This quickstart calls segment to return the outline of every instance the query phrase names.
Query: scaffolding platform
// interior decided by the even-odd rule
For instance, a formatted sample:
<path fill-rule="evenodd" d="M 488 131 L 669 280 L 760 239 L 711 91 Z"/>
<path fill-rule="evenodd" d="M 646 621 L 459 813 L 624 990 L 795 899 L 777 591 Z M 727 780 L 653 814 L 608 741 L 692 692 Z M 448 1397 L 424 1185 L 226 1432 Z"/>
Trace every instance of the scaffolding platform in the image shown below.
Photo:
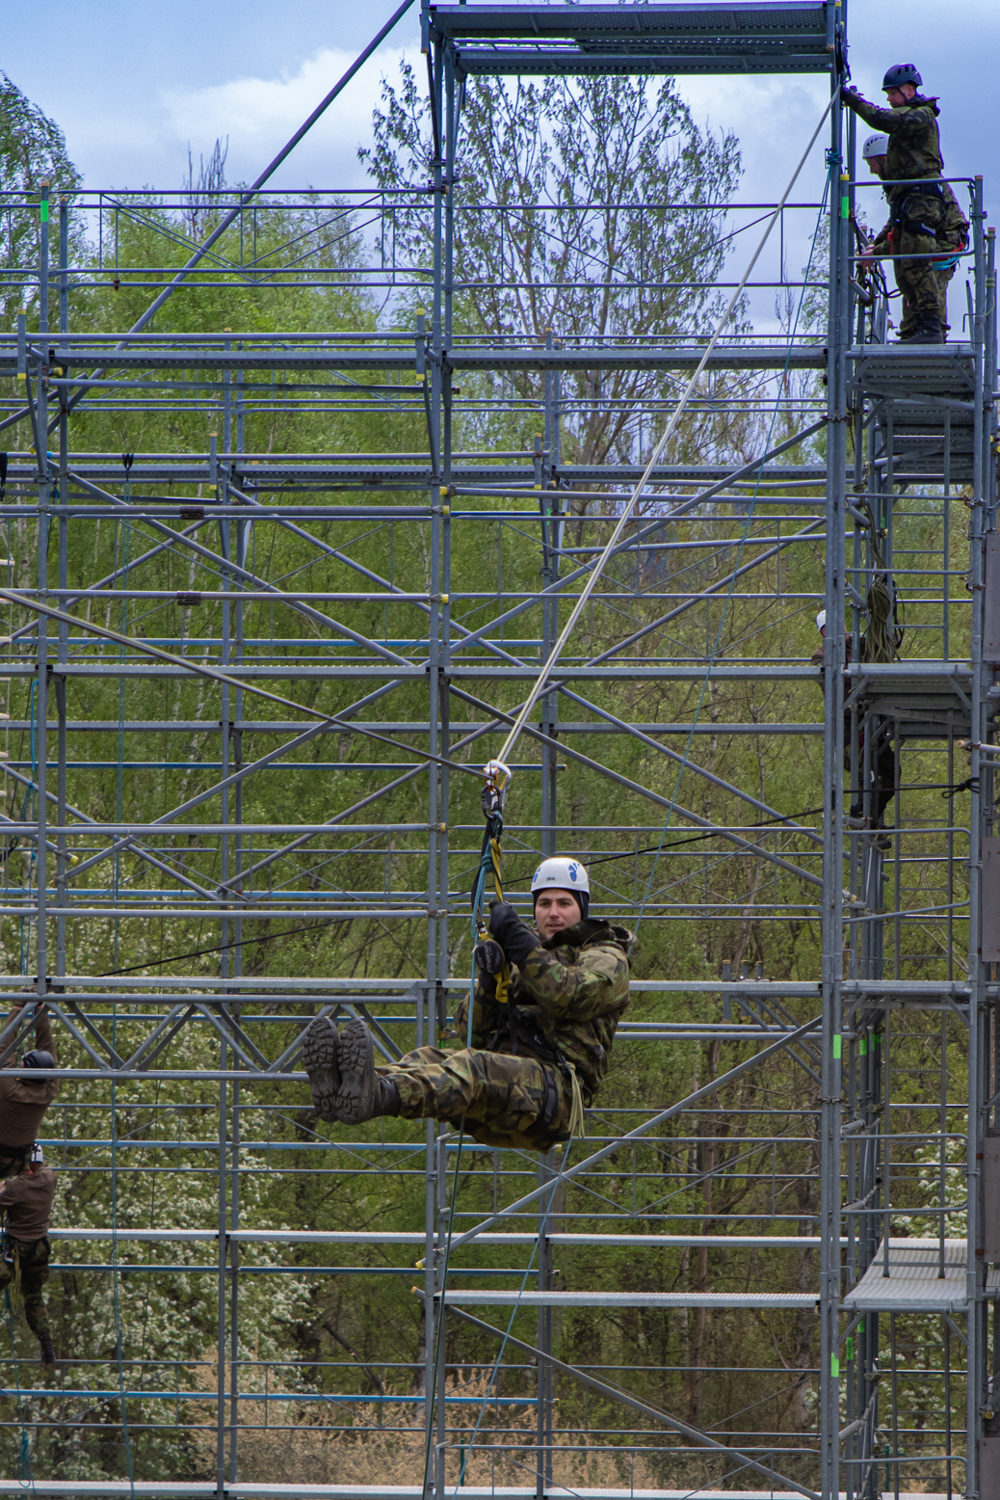
<path fill-rule="evenodd" d="M 853 366 L 852 383 L 868 395 L 902 399 L 913 396 L 961 402 L 971 402 L 975 389 L 975 351 L 970 343 L 951 343 L 934 345 L 906 344 L 865 344 L 852 347 L 849 357 Z"/>
<path fill-rule="evenodd" d="M 845 707 L 857 706 L 866 714 L 876 714 L 898 721 L 903 739 L 941 739 L 949 736 L 968 737 L 970 733 L 972 674 L 970 664 L 962 662 L 904 662 L 858 665 L 847 668 L 850 690 L 845 695 Z M 992 714 L 995 706 L 991 699 L 987 711 Z"/>
<path fill-rule="evenodd" d="M 515 1308 L 593 1308 L 597 1307 L 679 1309 L 703 1308 L 808 1309 L 818 1308 L 819 1293 L 774 1293 L 714 1292 L 671 1293 L 661 1292 L 534 1291 L 448 1290 L 442 1295 L 446 1305 Z M 720 1237 L 720 1247 L 726 1241 Z"/>
<path fill-rule="evenodd" d="M 885 1274 L 884 1253 L 885 1241 L 881 1242 L 874 1259 L 858 1284 L 843 1300 L 844 1310 L 858 1312 L 902 1312 L 965 1313 L 968 1303 L 966 1285 L 967 1243 L 965 1239 L 946 1239 L 942 1246 L 938 1239 L 890 1238 L 888 1242 L 888 1275 Z"/>
<path fill-rule="evenodd" d="M 876 466 L 887 470 L 891 456 L 891 479 L 962 483 L 972 478 L 975 460 L 974 439 L 975 353 L 970 344 L 922 345 L 858 345 L 850 352 L 853 362 L 852 399 L 875 401 L 874 419 L 882 440 L 882 456 L 876 460 Z"/>
<path fill-rule="evenodd" d="M 435 5 L 429 8 L 430 37 L 443 41 L 453 58 L 457 75 L 717 74 L 829 73 L 835 54 L 835 6 L 820 0 L 770 0 L 766 3 L 718 4 L 583 4 L 568 6 L 472 4 Z"/>

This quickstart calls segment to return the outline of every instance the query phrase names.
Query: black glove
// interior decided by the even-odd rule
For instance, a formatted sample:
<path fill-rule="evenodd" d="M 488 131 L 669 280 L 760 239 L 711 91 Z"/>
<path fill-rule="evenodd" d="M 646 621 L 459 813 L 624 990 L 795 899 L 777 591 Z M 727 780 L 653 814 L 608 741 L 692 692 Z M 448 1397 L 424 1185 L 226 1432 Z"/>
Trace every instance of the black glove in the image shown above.
<path fill-rule="evenodd" d="M 504 951 L 497 942 L 490 939 L 479 941 L 475 946 L 473 955 L 477 966 L 481 973 L 485 975 L 495 975 L 501 972 L 504 961 Z"/>
<path fill-rule="evenodd" d="M 856 107 L 860 97 L 858 90 L 854 85 L 843 85 L 840 90 L 840 99 L 843 104 L 850 108 Z"/>
<path fill-rule="evenodd" d="M 490 909 L 489 930 L 501 945 L 508 960 L 520 966 L 530 953 L 541 946 L 539 936 L 523 922 L 508 902 L 493 902 Z"/>

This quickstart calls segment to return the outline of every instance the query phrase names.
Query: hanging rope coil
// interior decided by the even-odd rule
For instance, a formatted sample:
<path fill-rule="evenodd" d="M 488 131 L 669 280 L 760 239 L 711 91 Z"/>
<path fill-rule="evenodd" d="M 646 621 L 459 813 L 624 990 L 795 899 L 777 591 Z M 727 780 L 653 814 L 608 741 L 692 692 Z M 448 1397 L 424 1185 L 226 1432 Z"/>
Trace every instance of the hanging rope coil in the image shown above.
<path fill-rule="evenodd" d="M 899 647 L 903 637 L 903 630 L 898 624 L 896 592 L 890 592 L 887 574 L 874 579 L 867 595 L 867 606 L 869 619 L 868 628 L 862 639 L 861 658 L 866 663 L 890 663 L 899 659 Z"/>

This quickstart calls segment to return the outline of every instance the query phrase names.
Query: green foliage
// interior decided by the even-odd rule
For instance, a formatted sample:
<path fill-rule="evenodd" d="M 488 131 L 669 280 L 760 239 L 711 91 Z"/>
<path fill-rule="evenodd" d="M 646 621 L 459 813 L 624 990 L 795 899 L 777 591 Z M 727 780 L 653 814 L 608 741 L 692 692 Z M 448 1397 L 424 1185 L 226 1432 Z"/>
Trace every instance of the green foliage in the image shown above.
<path fill-rule="evenodd" d="M 100 1371 L 105 1398 L 47 1397 L 35 1461 L 61 1478 L 213 1476 L 215 1397 L 232 1377 L 219 1367 L 218 1257 L 239 1258 L 240 1388 L 275 1396 L 278 1431 L 317 1425 L 336 1437 L 414 1437 L 391 1401 L 421 1394 L 422 1321 L 411 1251 L 379 1236 L 424 1227 L 427 1136 L 422 1123 L 379 1120 L 349 1135 L 318 1120 L 305 1087 L 239 1082 L 239 1143 L 234 1140 L 236 1097 L 208 1075 L 237 1055 L 216 1029 L 227 1003 L 216 987 L 156 1059 L 191 1076 L 168 1084 L 67 1083 L 48 1123 L 62 1177 L 58 1224 L 117 1231 L 118 1243 L 61 1241 L 56 1255 L 119 1269 L 56 1272 L 50 1292 L 58 1349 L 78 1384 Z M 795 489 L 796 507 L 717 501 L 660 528 L 653 548 L 613 561 L 565 657 L 577 667 L 609 653 L 621 675 L 576 681 L 559 694 L 557 818 L 592 871 L 595 904 L 638 925 L 633 977 L 712 985 L 723 971 L 810 982 L 820 973 L 818 809 L 824 798 L 821 734 L 748 736 L 732 726 L 818 723 L 818 673 L 798 677 L 817 641 L 812 618 L 824 582 L 825 540 L 817 531 L 779 548 L 820 509 L 818 495 Z M 224 928 L 192 917 L 65 920 L 66 971 L 108 977 L 84 1010 L 127 1058 L 164 1012 L 111 997 L 114 971 L 146 967 L 150 978 L 232 979 L 234 922 L 240 921 L 242 977 L 262 982 L 237 1021 L 272 1060 L 288 1048 L 315 1002 L 285 979 L 419 978 L 427 973 L 427 906 L 449 903 L 448 975 L 468 975 L 471 939 L 464 913 L 479 854 L 479 781 L 452 771 L 447 804 L 448 891 L 429 873 L 427 769 L 395 785 L 425 738 L 430 700 L 423 670 L 363 709 L 394 744 L 333 723 L 233 790 L 219 781 L 289 741 L 291 710 L 190 677 L 113 673 L 144 658 L 72 630 L 67 698 L 69 820 L 146 821 L 201 796 L 194 818 L 265 824 L 347 820 L 293 849 L 282 834 L 245 836 L 239 882 L 233 840 L 184 832 L 115 851 L 85 830 L 68 841 L 84 862 L 65 871 L 71 892 L 94 903 L 113 892 L 142 911 L 165 889 L 215 892 L 225 880 L 300 908 L 317 896 L 347 903 L 360 893 L 415 908 L 418 920 L 237 917 Z M 293 592 L 359 593 L 386 579 L 408 593 L 447 591 L 452 664 L 479 670 L 451 680 L 443 749 L 472 768 L 500 748 L 494 713 L 515 711 L 527 682 L 497 668 L 539 666 L 547 632 L 539 600 L 538 497 L 479 501 L 477 518 L 433 522 L 401 514 L 414 496 L 378 494 L 402 515 L 285 523 L 213 519 L 202 485 L 174 484 L 171 494 L 206 503 L 206 519 L 151 521 L 135 515 L 4 527 L 11 582 L 34 585 L 40 545 L 70 590 L 99 587 L 71 609 L 199 662 L 220 663 L 225 610 L 239 643 L 227 666 L 372 666 L 379 648 L 423 669 L 429 605 L 294 600 Z M 459 227 L 459 334 L 628 339 L 705 330 L 718 308 L 718 201 L 737 181 L 736 145 L 698 133 L 673 90 L 611 82 L 476 88 L 467 101 Z M 818 1210 L 815 1055 L 805 1048 L 735 1082 L 556 1197 L 551 1226 L 716 1236 L 718 1248 L 559 1247 L 556 1285 L 657 1290 L 813 1290 L 819 1257 L 810 1249 L 734 1252 L 725 1236 L 775 1227 L 815 1234 Z M 817 1327 L 811 1312 L 759 1315 L 732 1308 L 566 1315 L 553 1331 L 559 1357 L 608 1368 L 641 1396 L 714 1431 L 771 1431 L 776 1448 L 804 1449 L 813 1436 Z M 316 376 L 245 377 L 192 369 L 173 373 L 181 389 L 91 393 L 71 419 L 75 451 L 204 454 L 210 432 L 234 459 L 237 488 L 269 454 L 409 453 L 426 447 L 421 388 L 414 375 L 389 392 L 377 373 L 324 409 Z M 210 262 L 157 315 L 160 334 L 378 331 L 382 316 L 357 274 L 362 228 L 348 210 L 261 203 L 220 239 Z M 105 209 L 72 298 L 72 328 L 124 334 L 217 220 L 211 197 L 180 213 L 152 195 Z M 596 1146 L 751 1056 L 756 1041 L 640 1041 L 623 1032 L 589 1127 Z M 588 461 L 632 458 L 651 441 L 637 418 L 675 390 L 662 374 L 622 372 L 601 387 L 585 372 L 566 380 L 565 455 Z M 920 786 L 896 801 L 914 833 L 896 897 L 918 906 L 946 866 L 956 905 L 966 890 L 940 795 L 945 755 L 936 747 Z M 461 1228 L 537 1183 L 537 1161 L 465 1146 L 445 1153 Z M 542 383 L 518 375 L 499 414 L 500 381 L 486 377 L 457 415 L 456 445 L 531 445 Z M 425 127 L 411 75 L 387 94 L 371 165 L 381 185 L 417 182 L 426 165 Z M 508 809 L 504 877 L 523 901 L 542 812 L 539 738 L 525 735 Z M 559 1384 L 559 1430 L 634 1479 L 630 1414 Z M 8 815 L 19 815 L 37 780 L 37 701 L 20 679 L 6 707 L 31 728 L 8 735 Z M 759 432 L 701 409 L 678 437 L 677 460 L 752 451 Z M 716 993 L 637 990 L 628 1020 L 699 1025 L 724 1014 Z M 500 1288 L 532 1283 L 531 1247 L 475 1244 L 456 1258 L 454 1285 L 475 1269 Z M 373 687 L 362 670 L 304 677 L 288 694 L 327 715 L 343 714 Z M 920 576 L 911 585 L 921 655 L 965 643 L 968 605 L 919 603 Z M 563 532 L 563 575 L 608 537 L 607 505 L 579 501 Z M 280 602 L 177 604 L 176 593 L 221 589 L 241 558 L 247 574 L 284 590 Z M 928 920 L 930 955 L 902 955 L 924 978 L 952 974 L 964 926 Z M 896 545 L 920 555 L 940 534 L 945 513 L 923 498 L 896 516 Z M 655 1482 L 696 1486 L 709 1472 L 702 1458 L 675 1455 L 667 1439 L 642 1458 Z M 936 1201 L 935 1166 L 917 1148 L 898 1203 L 921 1225 Z M 497 1342 L 456 1324 L 447 1334 L 450 1365 L 489 1371 Z M 417 1043 L 412 1002 L 393 992 L 370 1003 L 401 1051 Z M 32 932 L 8 915 L 0 928 L 8 974 L 33 975 Z M 258 1402 L 240 1406 L 246 1448 L 278 1478 Z M 909 1020 L 894 1039 L 894 1060 L 923 1068 L 936 1040 Z M 426 214 L 396 211 L 396 254 L 426 258 Z M 37 880 L 33 850 L 7 848 L 3 894 L 13 899 Z M 315 1247 L 266 1238 L 305 1229 L 367 1231 L 369 1243 Z M 666 205 L 692 195 L 703 208 L 574 212 L 589 195 Z M 118 1342 L 130 1387 L 174 1389 L 178 1401 L 129 1400 L 127 1440 L 118 1385 Z M 213 1236 L 238 1203 L 239 1226 L 263 1232 L 262 1244 L 220 1246 Z M 536 1375 L 522 1366 L 501 1373 L 496 1393 L 527 1402 Z M 7 1398 L 0 1450 L 14 1473 L 22 1418 Z M 127 1241 L 121 1234 L 145 1229 L 202 1231 L 202 1240 Z M 524 604 L 485 645 L 461 648 L 465 634 Z M 118 499 L 163 493 L 162 484 L 128 485 L 124 471 L 106 487 Z M 472 211 L 487 194 L 503 205 L 502 234 Z M 777 1019 L 803 1023 L 818 1007 L 791 999 Z M 777 1018 L 733 1000 L 733 1025 Z M 816 1480 L 802 1453 L 782 1459 L 792 1477 Z M 533 1341 L 535 1313 L 518 1312 L 513 1332 Z M 419 1432 L 400 1481 L 420 1477 Z M 616 273 L 611 292 L 595 290 L 592 266 Z M 318 283 L 303 288 L 284 270 L 291 258 Z M 19 1382 L 34 1347 L 18 1328 Z M 762 660 L 790 668 L 786 679 L 752 672 Z M 644 727 L 640 737 L 605 732 L 612 720 Z M 64 1060 L 86 1066 L 85 1048 L 67 1039 Z M 763 555 L 741 591 L 730 575 Z M 660 520 L 668 500 L 653 497 L 642 519 Z M 351 826 L 369 820 L 398 826 L 374 835 Z M 448 1419 L 467 1434 L 476 1406 Z M 321 1406 L 351 1392 L 370 1404 Z M 373 646 L 346 642 L 341 623 Z"/>
<path fill-rule="evenodd" d="M 0 72 L 0 191 L 36 197 L 42 184 L 48 182 L 53 205 L 62 197 L 71 199 L 80 185 L 80 176 L 68 156 L 63 131 L 21 92 L 5 73 Z M 24 274 L 24 268 L 38 262 L 39 221 L 38 208 L 7 200 L 0 209 L 0 316 L 6 325 L 20 308 L 35 309 L 38 293 L 38 277 Z M 80 249 L 79 228 L 74 224 L 73 248 Z"/>

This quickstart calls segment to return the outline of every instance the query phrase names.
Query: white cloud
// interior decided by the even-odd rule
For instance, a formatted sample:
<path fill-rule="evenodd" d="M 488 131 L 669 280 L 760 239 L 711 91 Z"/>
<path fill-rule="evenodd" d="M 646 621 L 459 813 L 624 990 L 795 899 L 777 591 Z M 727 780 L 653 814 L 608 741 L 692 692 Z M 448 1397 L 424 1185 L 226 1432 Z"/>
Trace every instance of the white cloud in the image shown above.
<path fill-rule="evenodd" d="M 228 177 L 252 180 L 301 124 L 352 63 L 356 54 L 326 47 L 302 63 L 296 71 L 276 78 L 244 77 L 205 87 L 167 90 L 161 97 L 162 133 L 185 147 L 190 140 L 194 157 L 209 152 L 216 138 L 229 141 Z M 357 147 L 371 139 L 371 115 L 381 96 L 381 79 L 398 77 L 399 49 L 386 49 L 375 54 L 354 77 L 288 159 L 275 183 L 297 186 L 309 184 L 325 188 L 360 185 L 365 176 L 356 158 Z"/>

